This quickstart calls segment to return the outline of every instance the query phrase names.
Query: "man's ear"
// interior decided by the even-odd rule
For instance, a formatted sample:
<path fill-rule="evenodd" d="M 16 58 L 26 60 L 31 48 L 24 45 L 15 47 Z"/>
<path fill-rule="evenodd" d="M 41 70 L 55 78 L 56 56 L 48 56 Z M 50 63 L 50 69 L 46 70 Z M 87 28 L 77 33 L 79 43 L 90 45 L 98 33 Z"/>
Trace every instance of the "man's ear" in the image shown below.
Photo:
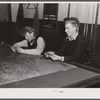
<path fill-rule="evenodd" d="M 79 27 L 75 27 L 75 29 L 78 33 L 79 30 Z"/>
<path fill-rule="evenodd" d="M 74 30 L 77 31 L 77 27 L 74 27 Z"/>
<path fill-rule="evenodd" d="M 36 38 L 36 35 L 33 31 L 32 33 L 35 38 Z"/>

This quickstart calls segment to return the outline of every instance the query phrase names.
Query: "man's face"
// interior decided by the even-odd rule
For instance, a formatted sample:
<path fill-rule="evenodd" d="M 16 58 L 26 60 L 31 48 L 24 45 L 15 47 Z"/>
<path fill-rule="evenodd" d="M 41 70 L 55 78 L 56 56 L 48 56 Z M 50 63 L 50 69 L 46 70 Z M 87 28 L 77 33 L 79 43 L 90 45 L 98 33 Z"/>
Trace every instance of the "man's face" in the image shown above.
<path fill-rule="evenodd" d="M 65 26 L 65 31 L 68 37 L 69 37 L 73 36 L 76 32 L 76 27 L 74 26 L 70 23 L 67 23 L 66 21 Z"/>
<path fill-rule="evenodd" d="M 31 35 L 28 31 L 25 36 L 25 37 L 28 41 L 32 41 L 30 40 L 35 39 L 34 34 L 32 31 Z"/>

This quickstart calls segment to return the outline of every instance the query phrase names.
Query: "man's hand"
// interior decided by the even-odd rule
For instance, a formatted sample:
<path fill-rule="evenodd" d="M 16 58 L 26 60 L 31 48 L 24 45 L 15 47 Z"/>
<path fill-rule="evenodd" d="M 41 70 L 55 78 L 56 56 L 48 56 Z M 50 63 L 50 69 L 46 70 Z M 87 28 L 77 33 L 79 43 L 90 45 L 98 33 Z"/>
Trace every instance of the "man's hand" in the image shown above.
<path fill-rule="evenodd" d="M 50 55 L 50 58 L 54 61 L 58 60 L 59 61 L 63 60 L 62 59 L 62 57 L 57 55 Z"/>
<path fill-rule="evenodd" d="M 19 47 L 17 47 L 16 52 L 20 53 L 24 53 L 25 50 Z"/>
<path fill-rule="evenodd" d="M 25 52 L 25 50 L 19 47 L 11 46 L 11 50 L 14 52 L 23 53 Z"/>
<path fill-rule="evenodd" d="M 18 47 L 11 46 L 11 50 L 14 52 L 16 52 L 17 48 Z"/>
<path fill-rule="evenodd" d="M 52 51 L 48 51 L 50 52 L 47 52 L 43 55 L 47 58 L 51 58 L 49 57 L 55 55 L 56 54 Z"/>

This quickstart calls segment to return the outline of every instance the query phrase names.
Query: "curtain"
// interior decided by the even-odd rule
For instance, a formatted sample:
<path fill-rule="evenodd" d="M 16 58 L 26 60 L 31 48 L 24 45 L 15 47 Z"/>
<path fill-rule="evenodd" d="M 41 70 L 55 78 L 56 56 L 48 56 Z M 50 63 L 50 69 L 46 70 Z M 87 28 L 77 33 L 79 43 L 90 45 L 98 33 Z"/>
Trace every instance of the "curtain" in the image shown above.
<path fill-rule="evenodd" d="M 35 16 L 34 14 L 33 23 L 33 29 L 34 29 L 37 36 L 39 35 L 39 20 L 38 11 L 38 7 L 36 7 Z"/>
<path fill-rule="evenodd" d="M 18 30 L 19 30 L 24 27 L 24 20 L 23 9 L 23 5 L 21 4 L 19 4 L 19 7 L 17 16 L 17 20 Z"/>

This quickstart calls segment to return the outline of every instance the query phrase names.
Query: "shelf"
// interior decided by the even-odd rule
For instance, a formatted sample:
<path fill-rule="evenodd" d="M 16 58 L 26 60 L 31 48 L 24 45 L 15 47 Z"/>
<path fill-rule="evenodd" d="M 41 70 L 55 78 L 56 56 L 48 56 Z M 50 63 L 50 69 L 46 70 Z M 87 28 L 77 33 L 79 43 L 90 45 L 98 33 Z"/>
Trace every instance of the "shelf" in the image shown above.
<path fill-rule="evenodd" d="M 58 4 L 44 4 L 44 8 L 43 21 L 44 21 L 43 26 L 44 28 L 55 29 L 56 29 L 56 25 L 58 13 Z"/>

